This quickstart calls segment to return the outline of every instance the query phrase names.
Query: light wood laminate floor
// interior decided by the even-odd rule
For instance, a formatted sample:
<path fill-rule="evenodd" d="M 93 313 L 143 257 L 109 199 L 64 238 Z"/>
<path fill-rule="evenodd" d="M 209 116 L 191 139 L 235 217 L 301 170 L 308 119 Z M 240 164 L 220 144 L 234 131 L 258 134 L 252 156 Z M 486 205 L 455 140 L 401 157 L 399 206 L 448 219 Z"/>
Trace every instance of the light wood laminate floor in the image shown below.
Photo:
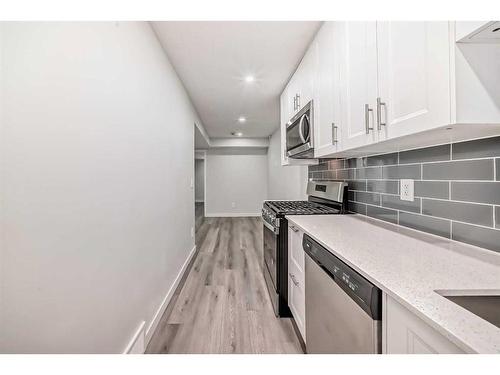
<path fill-rule="evenodd" d="M 196 233 L 198 248 L 198 253 L 181 289 L 174 296 L 159 324 L 147 349 L 147 353 L 302 353 L 300 345 L 289 319 L 278 319 L 274 315 L 262 272 L 262 223 L 260 218 L 205 218 Z"/>

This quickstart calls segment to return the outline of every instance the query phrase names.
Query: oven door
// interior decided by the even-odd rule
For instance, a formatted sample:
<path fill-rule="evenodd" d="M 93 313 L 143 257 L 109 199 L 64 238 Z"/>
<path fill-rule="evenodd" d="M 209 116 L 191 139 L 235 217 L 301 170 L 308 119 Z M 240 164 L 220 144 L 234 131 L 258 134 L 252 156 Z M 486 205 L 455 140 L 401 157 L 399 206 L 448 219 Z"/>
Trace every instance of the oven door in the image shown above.
<path fill-rule="evenodd" d="M 275 228 L 270 224 L 263 220 L 263 245 L 264 271 L 268 273 L 267 277 L 272 285 L 268 285 L 268 288 L 273 290 L 276 294 L 278 292 L 277 285 L 277 261 L 279 242 L 278 235 L 279 237 L 279 228 Z M 265 281 L 269 284 L 268 280 Z"/>

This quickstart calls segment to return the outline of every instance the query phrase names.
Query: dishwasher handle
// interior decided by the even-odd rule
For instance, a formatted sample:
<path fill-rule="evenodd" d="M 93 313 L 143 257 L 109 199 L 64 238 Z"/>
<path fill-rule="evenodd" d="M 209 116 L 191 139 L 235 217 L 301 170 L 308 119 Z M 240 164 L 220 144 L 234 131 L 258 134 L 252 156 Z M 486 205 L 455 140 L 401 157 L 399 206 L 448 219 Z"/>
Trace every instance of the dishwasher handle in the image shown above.
<path fill-rule="evenodd" d="M 304 233 L 303 240 L 303 248 L 307 255 L 332 278 L 332 280 L 340 286 L 352 300 L 356 303 L 374 320 L 381 320 L 382 311 L 382 305 L 381 301 L 382 297 L 381 290 L 376 286 L 317 242 L 308 235 Z"/>

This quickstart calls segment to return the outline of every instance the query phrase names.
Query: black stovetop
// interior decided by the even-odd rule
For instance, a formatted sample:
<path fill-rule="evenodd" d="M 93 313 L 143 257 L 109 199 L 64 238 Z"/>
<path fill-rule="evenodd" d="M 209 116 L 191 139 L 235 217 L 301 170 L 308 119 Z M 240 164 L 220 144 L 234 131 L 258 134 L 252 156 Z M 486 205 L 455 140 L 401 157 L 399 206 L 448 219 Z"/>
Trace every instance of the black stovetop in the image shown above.
<path fill-rule="evenodd" d="M 278 215 L 302 215 L 325 214 L 338 214 L 341 212 L 336 208 L 330 207 L 326 205 L 316 203 L 308 201 L 267 201 L 264 203 Z"/>

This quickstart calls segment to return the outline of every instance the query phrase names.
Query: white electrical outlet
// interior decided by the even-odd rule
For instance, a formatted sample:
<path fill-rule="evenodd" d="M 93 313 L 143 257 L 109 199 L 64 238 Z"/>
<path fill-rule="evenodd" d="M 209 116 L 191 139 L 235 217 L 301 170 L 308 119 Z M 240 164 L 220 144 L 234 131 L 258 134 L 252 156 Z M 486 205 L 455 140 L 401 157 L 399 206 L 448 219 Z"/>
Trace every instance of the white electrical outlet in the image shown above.
<path fill-rule="evenodd" d="M 414 201 L 414 180 L 412 179 L 401 179 L 400 182 L 400 199 L 406 201 Z"/>
<path fill-rule="evenodd" d="M 194 187 L 194 181 L 192 177 L 191 176 L 190 183 L 190 188 L 193 189 Z"/>
<path fill-rule="evenodd" d="M 195 232 L 194 231 L 194 227 L 191 227 L 191 237 L 194 238 Z"/>
<path fill-rule="evenodd" d="M 232 208 L 235 208 L 236 206 L 236 202 L 232 202 L 231 204 Z"/>

